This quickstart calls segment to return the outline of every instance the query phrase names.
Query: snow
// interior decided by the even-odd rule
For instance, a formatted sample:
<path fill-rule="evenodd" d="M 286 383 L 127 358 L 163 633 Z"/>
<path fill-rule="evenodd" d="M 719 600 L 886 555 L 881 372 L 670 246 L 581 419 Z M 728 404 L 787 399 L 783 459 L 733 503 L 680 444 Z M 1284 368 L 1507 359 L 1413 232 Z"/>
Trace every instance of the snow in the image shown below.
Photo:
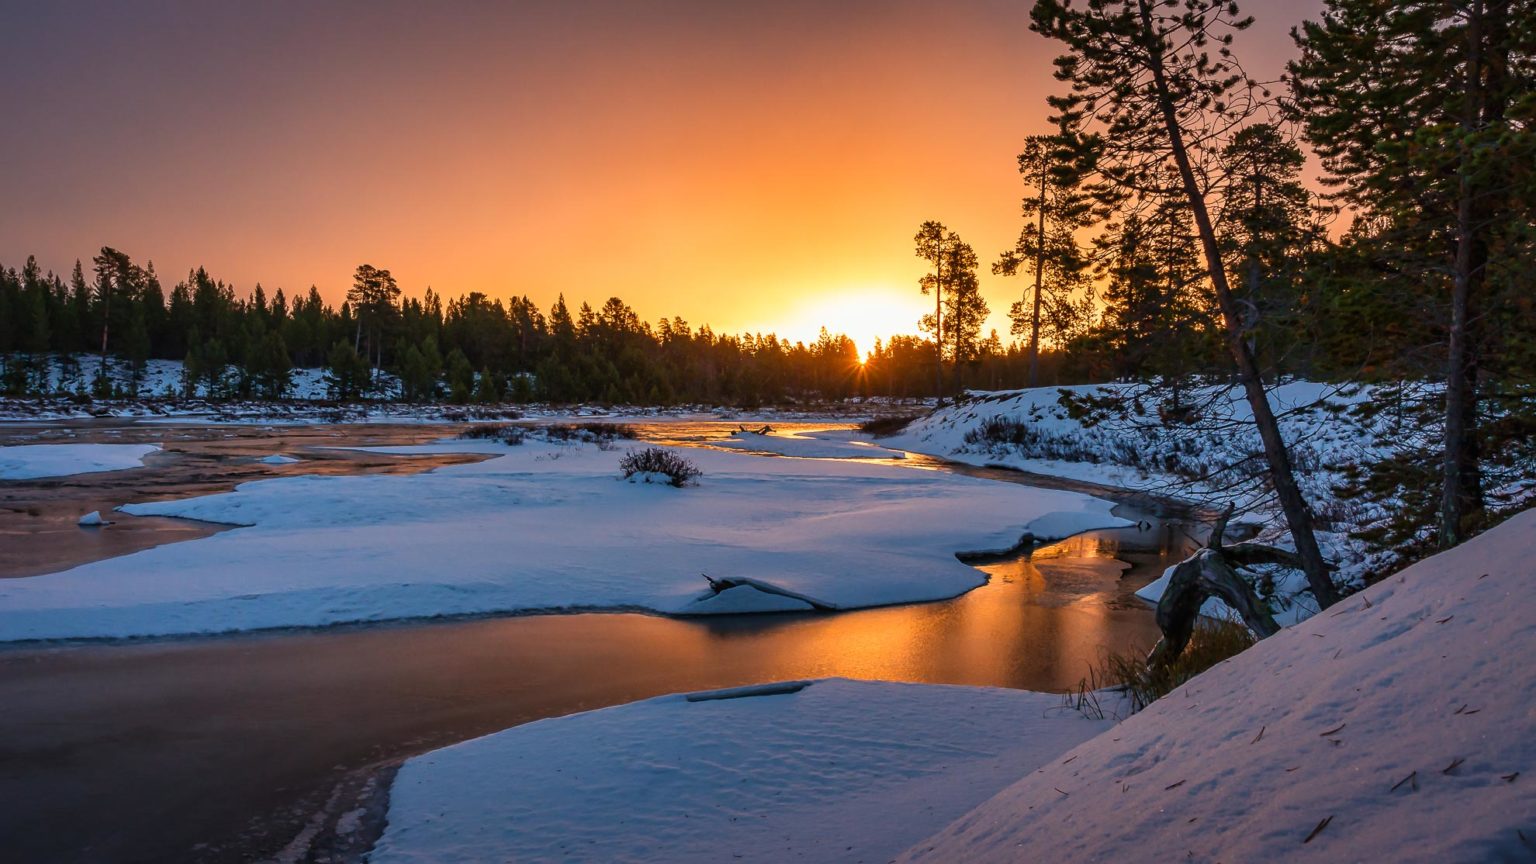
<path fill-rule="evenodd" d="M 258 460 L 261 464 L 278 465 L 291 464 L 301 461 L 300 459 L 282 454 L 272 454 Z"/>
<path fill-rule="evenodd" d="M 376 864 L 447 861 L 780 862 L 885 861 L 994 793 L 1021 772 L 1031 770 L 1110 725 L 1062 709 L 1060 696 L 996 689 L 830 679 L 661 698 L 528 724 L 416 757 L 403 765 L 392 787 L 386 830 L 368 859 Z"/>
<path fill-rule="evenodd" d="M 111 524 L 101 516 L 100 511 L 91 511 L 78 519 L 77 525 L 81 527 L 100 527 Z"/>
<path fill-rule="evenodd" d="M 867 440 L 859 440 L 846 430 L 826 430 L 813 432 L 759 434 L 752 432 L 736 432 L 729 438 L 715 443 L 722 447 L 801 458 L 856 459 L 905 459 L 906 453 L 876 445 Z"/>
<path fill-rule="evenodd" d="M 1536 691 L 1536 611 L 1532 607 L 1529 563 L 1536 554 L 1536 510 L 1529 510 L 1456 549 L 1427 559 L 1214 668 L 1115 728 L 1028 776 L 910 851 L 909 861 L 1499 861 L 1529 860 L 1536 837 L 1536 742 L 1531 697 Z"/>
<path fill-rule="evenodd" d="M 1129 524 L 1109 514 L 1111 504 L 1085 495 L 867 462 L 763 458 L 713 450 L 684 451 L 705 472 L 695 487 L 620 482 L 618 448 L 458 440 L 378 450 L 389 454 L 473 452 L 495 457 L 412 475 L 296 476 L 250 482 L 226 494 L 124 506 L 133 515 L 175 516 L 249 527 L 91 563 L 61 573 L 0 582 L 0 641 L 191 634 L 454 615 L 590 609 L 643 609 L 679 615 L 802 608 L 779 593 L 838 609 L 951 598 L 982 584 L 986 575 L 956 559 L 956 553 L 1005 551 L 1045 527 Z M 750 582 L 778 593 L 737 588 L 715 595 L 701 576 Z"/>
<path fill-rule="evenodd" d="M 158 445 L 150 444 L 30 444 L 0 447 L 0 479 L 7 480 L 33 479 L 139 468 L 145 456 L 160 449 Z"/>
<path fill-rule="evenodd" d="M 1290 535 L 1261 475 L 1265 464 L 1249 405 L 1238 387 L 1209 386 L 1185 392 L 1188 402 L 1199 406 L 1199 413 L 1187 422 L 1162 422 L 1157 413 L 1155 395 L 1140 398 L 1141 414 L 1089 424 L 1061 404 L 1063 393 L 1079 399 L 1108 394 L 1136 404 L 1141 385 L 1111 384 L 978 393 L 917 420 L 895 436 L 879 439 L 883 445 L 975 464 L 996 465 L 1219 506 L 1230 502 L 1237 510 L 1238 520 L 1258 527 L 1260 541 L 1286 545 Z M 1300 486 L 1317 513 L 1316 533 L 1326 558 L 1338 565 L 1336 580 L 1356 588 L 1369 576 L 1386 572 L 1394 557 L 1350 535 L 1384 518 L 1380 507 L 1361 501 L 1344 501 L 1335 493 L 1348 468 L 1382 457 L 1406 431 L 1386 412 L 1367 422 L 1354 409 L 1373 398 L 1371 387 L 1348 388 L 1308 381 L 1290 381 L 1271 389 L 1269 397 L 1289 446 Z M 1299 573 L 1281 572 L 1270 606 L 1283 624 L 1302 619 L 1316 609 Z M 991 441 L 983 432 L 988 423 L 1017 423 L 1022 441 Z M 1141 593 L 1155 603 L 1163 581 Z"/>

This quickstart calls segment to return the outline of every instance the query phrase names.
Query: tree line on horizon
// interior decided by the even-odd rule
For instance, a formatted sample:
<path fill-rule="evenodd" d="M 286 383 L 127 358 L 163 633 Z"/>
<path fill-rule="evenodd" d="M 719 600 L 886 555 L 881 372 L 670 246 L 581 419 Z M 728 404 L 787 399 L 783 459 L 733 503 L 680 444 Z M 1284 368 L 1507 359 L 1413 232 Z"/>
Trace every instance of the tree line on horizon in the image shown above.
<path fill-rule="evenodd" d="M 1401 522 L 1410 533 L 1432 522 L 1437 544 L 1450 546 L 1482 526 L 1536 441 L 1536 0 L 1326 0 L 1322 15 L 1292 31 L 1297 51 L 1282 82 L 1253 81 L 1234 54 L 1233 37 L 1253 23 L 1234 3 L 1211 0 L 1038 0 L 1030 27 L 1064 46 L 1055 71 L 1065 91 L 1049 99 L 1056 131 L 1026 139 L 1017 164 L 1026 186 L 1021 235 L 990 267 L 994 275 L 1023 277 L 1027 287 L 1010 310 L 1010 340 L 981 332 L 987 311 L 975 277 L 981 259 L 958 234 L 935 220 L 919 226 L 914 250 L 931 268 L 918 282 L 936 306 L 918 325 L 930 338 L 895 336 L 861 359 L 848 337 L 826 333 L 810 345 L 759 335 L 726 336 L 675 318 L 646 323 L 618 298 L 572 311 L 561 297 L 546 313 L 524 297 L 404 298 L 389 271 L 361 265 L 345 303 L 328 307 L 315 289 L 295 299 L 257 287 L 244 298 L 199 268 L 165 294 L 153 270 L 108 247 L 93 258 L 90 280 L 78 262 L 67 280 L 37 268 L 0 269 L 0 381 L 12 395 L 47 389 L 46 356 L 71 364 L 77 351 L 118 357 L 136 371 L 152 356 L 184 361 L 186 387 L 219 396 L 283 396 L 292 366 L 326 366 L 336 399 L 756 404 L 853 396 L 946 396 L 964 389 L 1127 380 L 1158 383 L 1161 415 L 1174 422 L 1195 410 L 1185 400 L 1199 381 L 1230 381 L 1243 390 L 1254 417 L 1273 486 L 1320 601 L 1331 589 L 1265 386 L 1286 376 L 1386 383 L 1401 395 L 1378 403 L 1409 414 L 1430 446 L 1403 446 L 1363 476 L 1355 494 L 1404 500 L 1433 519 Z M 109 378 L 65 368 L 75 393 L 109 395 Z M 1305 144 L 1323 162 L 1323 193 L 1304 184 Z M 1333 237 L 1341 210 L 1351 216 L 1348 229 Z"/>
<path fill-rule="evenodd" d="M 504 301 L 476 292 L 448 300 L 429 288 L 419 297 L 405 297 L 390 271 L 361 264 L 343 303 L 327 304 L 314 286 L 291 299 L 281 288 L 269 295 L 259 283 L 245 296 L 199 267 L 166 292 L 151 262 L 141 266 L 120 250 L 104 246 L 87 267 L 78 261 L 67 279 L 42 269 L 31 256 L 20 269 L 0 266 L 0 390 L 11 396 L 73 395 L 79 398 L 135 397 L 287 398 L 295 368 L 325 368 L 331 399 L 469 403 L 530 402 L 637 404 L 715 403 L 747 406 L 868 396 L 924 397 L 933 395 L 929 343 L 919 337 L 898 335 L 880 341 L 862 355 L 849 337 L 825 331 L 809 344 L 768 334 L 723 335 L 675 317 L 647 323 L 619 298 L 572 309 L 561 295 L 546 312 L 524 295 Z M 964 366 L 966 386 L 1005 387 L 1019 380 L 1025 359 L 1020 345 L 1002 346 L 994 337 Z M 142 390 L 150 359 L 181 360 L 185 374 L 174 394 Z M 126 367 L 126 375 L 110 373 L 109 366 Z"/>

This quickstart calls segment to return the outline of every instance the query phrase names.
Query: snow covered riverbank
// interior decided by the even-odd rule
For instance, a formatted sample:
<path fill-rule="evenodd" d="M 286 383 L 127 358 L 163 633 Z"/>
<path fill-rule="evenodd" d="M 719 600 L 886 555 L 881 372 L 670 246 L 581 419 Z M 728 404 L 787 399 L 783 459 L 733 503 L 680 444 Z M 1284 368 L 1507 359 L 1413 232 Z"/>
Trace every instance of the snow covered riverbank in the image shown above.
<path fill-rule="evenodd" d="M 1430 558 L 1219 665 L 1120 725 L 1024 779 L 913 850 L 912 861 L 1497 861 L 1528 860 L 1536 846 L 1536 744 L 1530 733 L 1536 684 L 1536 610 L 1530 589 L 1530 561 L 1536 554 L 1536 511 L 1527 511 L 1462 546 Z"/>
<path fill-rule="evenodd" d="M 681 489 L 619 480 L 617 450 L 530 441 L 519 448 L 481 440 L 381 449 L 393 453 L 479 452 L 496 458 L 409 476 L 300 476 L 246 483 L 232 493 L 126 506 L 124 511 L 248 526 L 206 538 L 159 547 L 49 575 L 0 582 L 0 641 L 191 634 L 470 614 L 607 609 L 643 609 L 675 614 L 837 609 L 950 598 L 982 584 L 985 575 L 956 559 L 956 553 L 1007 550 L 1029 532 L 1042 538 L 1125 524 L 1107 502 L 1078 494 L 869 463 L 765 458 L 707 450 L 685 451 L 705 472 L 698 486 Z M 747 583 L 715 595 L 700 574 Z"/>
<path fill-rule="evenodd" d="M 1209 387 L 1185 395 L 1198 411 L 1176 420 L 1161 417 L 1151 396 L 1139 402 L 1128 385 L 1085 385 L 980 393 L 918 419 L 894 436 L 875 439 L 879 444 L 974 464 L 996 465 L 1191 500 L 1216 507 L 1232 504 L 1242 520 L 1257 525 L 1261 540 L 1288 545 L 1288 532 L 1269 494 L 1261 448 L 1248 405 L 1237 388 Z M 1327 557 L 1338 565 L 1337 581 L 1356 588 L 1391 564 L 1392 556 L 1370 548 L 1350 534 L 1385 518 L 1380 506 L 1341 499 L 1337 492 L 1348 470 L 1382 456 L 1396 436 L 1409 434 L 1385 414 L 1367 422 L 1354 409 L 1371 398 L 1370 389 L 1343 390 L 1322 383 L 1292 382 L 1274 388 L 1270 396 L 1292 454 L 1299 484 L 1314 509 L 1319 540 Z M 1127 399 L 1129 415 L 1092 424 L 1060 403 L 1064 392 L 1077 399 L 1116 394 Z M 1295 622 L 1315 609 L 1300 577 L 1281 573 L 1273 603 L 1280 620 Z M 1146 596 L 1155 603 L 1156 588 Z"/>
<path fill-rule="evenodd" d="M 1059 696 L 1000 689 L 853 681 L 833 679 L 730 693 L 677 695 L 528 724 L 408 760 L 393 782 L 386 832 L 368 859 L 376 864 L 439 861 L 820 862 L 885 861 L 985 800 L 1022 772 L 1030 771 L 1110 725 L 1063 709 Z"/>
<path fill-rule="evenodd" d="M 763 694 L 721 701 L 678 695 L 533 723 L 411 759 L 396 777 L 386 830 L 371 861 L 743 860 L 997 862 L 1040 861 L 1514 861 L 1529 858 L 1536 831 L 1536 746 L 1529 734 L 1536 635 L 1527 563 L 1536 553 L 1536 511 L 1528 511 L 1456 550 L 1428 559 L 1193 679 L 1174 693 L 1114 727 L 1061 710 L 1060 697 L 989 689 L 838 681 L 764 688 Z M 966 798 L 980 803 L 928 837 L 918 837 L 966 806 Z"/>

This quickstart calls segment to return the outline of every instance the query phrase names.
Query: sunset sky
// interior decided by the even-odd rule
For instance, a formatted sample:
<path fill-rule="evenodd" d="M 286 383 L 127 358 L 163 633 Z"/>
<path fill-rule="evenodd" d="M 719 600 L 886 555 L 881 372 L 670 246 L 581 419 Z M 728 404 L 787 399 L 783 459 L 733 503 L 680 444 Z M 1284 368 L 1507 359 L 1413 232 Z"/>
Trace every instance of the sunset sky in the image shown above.
<path fill-rule="evenodd" d="M 257 282 L 293 293 L 313 284 L 338 303 L 359 262 L 392 269 L 406 292 L 527 294 L 544 308 L 562 291 L 573 304 L 619 295 L 648 320 L 675 315 L 728 332 L 761 331 L 810 340 L 820 324 L 849 333 L 867 350 L 872 335 L 912 331 L 929 301 L 919 295 L 912 237 L 920 221 L 938 218 L 973 244 L 982 260 L 982 288 L 1006 341 L 1006 310 L 1025 282 L 990 276 L 989 262 L 1017 236 L 1022 188 L 1012 159 L 1025 135 L 1046 130 L 1044 96 L 1059 86 L 1049 77 L 1055 46 L 1027 31 L 1029 2 L 637 2 L 449 3 L 21 2 L 0 11 L 7 46 L 0 54 L 0 163 L 7 205 L 0 209 L 0 263 L 18 268 L 30 252 L 47 268 L 64 271 L 105 244 L 154 262 L 167 288 L 199 264 L 245 293 Z M 1238 47 L 1253 72 L 1273 77 L 1291 50 L 1286 30 L 1321 7 L 1321 0 L 1248 4 L 1260 21 Z"/>

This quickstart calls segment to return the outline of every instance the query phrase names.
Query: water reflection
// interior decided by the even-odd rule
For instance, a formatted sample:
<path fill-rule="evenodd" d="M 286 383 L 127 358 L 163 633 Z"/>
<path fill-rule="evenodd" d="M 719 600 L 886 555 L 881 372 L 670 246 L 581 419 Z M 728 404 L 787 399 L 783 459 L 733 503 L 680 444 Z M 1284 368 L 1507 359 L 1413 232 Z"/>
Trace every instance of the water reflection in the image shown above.
<path fill-rule="evenodd" d="M 1072 689 L 1104 651 L 1146 651 L 1159 636 L 1150 609 L 1133 594 L 1179 557 L 1181 535 L 1171 523 L 1147 530 L 1127 529 L 1094 532 L 1011 557 L 975 564 L 990 576 L 988 584 L 952 601 L 857 611 L 828 616 L 762 616 L 680 623 L 701 631 L 698 656 L 689 660 L 707 665 L 745 665 L 737 672 L 753 680 L 828 675 L 938 683 L 974 684 L 1056 691 Z"/>

